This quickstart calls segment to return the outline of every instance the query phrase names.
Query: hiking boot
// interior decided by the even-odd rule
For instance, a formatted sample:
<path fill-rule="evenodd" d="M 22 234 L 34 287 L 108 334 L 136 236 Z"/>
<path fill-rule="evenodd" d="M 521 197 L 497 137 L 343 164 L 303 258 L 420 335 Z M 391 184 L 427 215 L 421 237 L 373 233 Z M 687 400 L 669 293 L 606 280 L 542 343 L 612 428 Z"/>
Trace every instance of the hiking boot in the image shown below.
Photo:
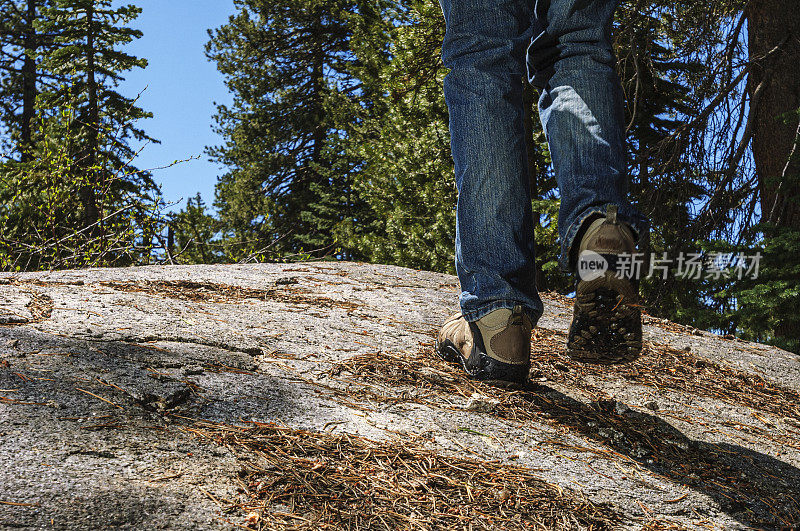
<path fill-rule="evenodd" d="M 467 322 L 460 313 L 451 316 L 444 324 L 436 340 L 436 353 L 447 362 L 460 363 L 470 378 L 483 381 L 491 385 L 506 388 L 522 388 L 527 381 L 530 368 L 531 336 L 532 324 L 530 318 L 524 313 L 521 305 L 516 305 L 513 310 L 504 308 L 495 310 L 475 322 Z"/>
<path fill-rule="evenodd" d="M 581 362 L 601 364 L 615 364 L 633 361 L 640 356 L 642 347 L 642 329 L 637 278 L 628 278 L 635 275 L 618 275 L 618 271 L 622 273 L 631 273 L 629 266 L 636 251 L 635 238 L 630 228 L 617 222 L 617 206 L 608 206 L 607 216 L 593 221 L 583 235 L 578 251 L 577 282 L 572 324 L 568 336 L 567 351 L 571 358 Z M 627 263 L 620 259 L 620 255 L 627 256 Z"/>

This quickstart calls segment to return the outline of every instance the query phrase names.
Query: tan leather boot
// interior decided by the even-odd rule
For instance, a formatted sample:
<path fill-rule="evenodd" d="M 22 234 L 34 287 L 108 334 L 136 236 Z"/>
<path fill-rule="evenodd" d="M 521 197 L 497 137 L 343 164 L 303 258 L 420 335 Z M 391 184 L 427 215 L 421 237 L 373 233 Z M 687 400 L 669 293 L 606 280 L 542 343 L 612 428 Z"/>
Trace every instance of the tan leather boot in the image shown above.
<path fill-rule="evenodd" d="M 471 378 L 483 381 L 492 385 L 508 388 L 516 388 L 523 387 L 527 381 L 530 367 L 531 338 L 532 322 L 523 311 L 523 307 L 519 305 L 512 309 L 497 309 L 475 322 L 467 322 L 460 312 L 447 319 L 437 337 L 436 348 L 438 355 L 447 361 L 460 364 Z"/>
<path fill-rule="evenodd" d="M 569 332 L 567 348 L 570 357 L 581 362 L 604 364 L 624 363 L 635 360 L 640 355 L 642 347 L 642 332 L 640 303 L 638 289 L 638 278 L 619 277 L 618 272 L 630 272 L 630 268 L 626 266 L 625 256 L 632 257 L 636 250 L 635 238 L 631 230 L 617 221 L 617 207 L 610 206 L 605 217 L 593 221 L 584 233 L 578 250 L 577 283 L 572 325 Z"/>

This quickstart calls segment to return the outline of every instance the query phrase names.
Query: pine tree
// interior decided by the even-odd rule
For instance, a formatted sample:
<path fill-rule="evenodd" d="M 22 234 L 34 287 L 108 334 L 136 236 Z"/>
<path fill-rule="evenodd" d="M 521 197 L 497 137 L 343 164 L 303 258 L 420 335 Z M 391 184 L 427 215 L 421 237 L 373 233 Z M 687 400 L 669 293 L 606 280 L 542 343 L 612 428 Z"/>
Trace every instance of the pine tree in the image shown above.
<path fill-rule="evenodd" d="M 453 271 L 453 247 L 456 191 L 452 175 L 453 169 L 449 143 L 448 119 L 441 88 L 444 73 L 439 54 L 444 27 L 439 6 L 422 2 L 408 2 L 396 6 L 391 25 L 389 56 L 371 63 L 376 67 L 372 76 L 364 76 L 366 90 L 380 97 L 373 98 L 369 111 L 361 114 L 361 119 L 350 127 L 346 150 L 352 159 L 364 161 L 350 177 L 354 191 L 367 208 L 341 225 L 339 231 L 340 238 L 369 261 L 442 271 Z"/>
<path fill-rule="evenodd" d="M 168 260 L 183 264 L 203 264 L 218 263 L 225 260 L 224 251 L 218 237 L 220 226 L 219 221 L 207 212 L 207 207 L 199 193 L 193 198 L 189 198 L 185 208 L 179 213 L 174 215 L 170 223 L 171 235 L 168 247 Z"/>
<path fill-rule="evenodd" d="M 642 242 L 640 249 L 646 256 L 644 267 L 648 268 L 650 252 L 660 256 L 665 252 L 674 257 L 680 253 L 696 251 L 696 235 L 686 228 L 691 227 L 691 205 L 703 199 L 705 191 L 703 184 L 707 176 L 693 169 L 693 161 L 683 146 L 672 142 L 672 135 L 682 127 L 684 118 L 695 113 L 698 104 L 685 80 L 703 73 L 704 66 L 693 60 L 678 56 L 675 52 L 663 11 L 657 2 L 632 0 L 621 3 L 615 23 L 615 50 L 619 59 L 617 67 L 626 97 L 626 119 L 629 173 L 631 184 L 631 198 L 653 223 L 649 241 Z M 673 276 L 664 281 L 660 279 L 646 280 L 641 285 L 650 312 L 675 318 L 679 310 L 697 309 L 701 288 L 693 283 L 680 281 Z"/>
<path fill-rule="evenodd" d="M 664 94 L 666 101 L 690 103 L 674 107 L 666 116 L 674 119 L 668 136 L 655 140 L 650 149 L 655 157 L 670 164 L 653 174 L 660 178 L 648 186 L 653 203 L 654 232 L 673 256 L 691 244 L 695 249 L 740 251 L 742 246 L 763 254 L 765 274 L 754 283 L 746 279 L 733 279 L 722 282 L 666 282 L 651 293 L 650 306 L 663 315 L 697 326 L 715 328 L 795 348 L 800 337 L 793 300 L 797 291 L 796 275 L 786 256 L 796 242 L 798 179 L 798 115 L 797 69 L 793 67 L 798 49 L 798 13 L 780 0 L 722 0 L 711 4 L 697 0 L 682 2 L 629 0 L 656 15 L 663 28 L 649 42 L 668 47 L 668 59 L 685 67 L 672 72 L 671 78 L 685 95 L 682 99 L 669 92 L 646 95 L 644 99 L 654 101 Z M 759 315 L 771 315 L 770 319 L 755 318 Z"/>
<path fill-rule="evenodd" d="M 352 71 L 354 65 L 350 47 L 353 30 L 371 6 L 359 0 L 309 0 L 297 1 L 236 0 L 237 12 L 227 24 L 210 33 L 207 54 L 217 65 L 234 97 L 232 106 L 218 106 L 217 130 L 226 140 L 226 144 L 208 149 L 212 158 L 228 167 L 229 171 L 218 180 L 216 202 L 224 227 L 241 248 L 240 257 L 276 257 L 312 251 L 319 255 L 329 254 L 336 247 L 332 229 L 347 213 L 349 193 L 336 137 L 338 133 L 334 103 L 340 95 L 359 90 Z"/>
<path fill-rule="evenodd" d="M 127 142 L 131 137 L 138 141 L 153 140 L 134 125 L 137 120 L 151 116 L 136 105 L 134 100 L 119 93 L 115 89 L 125 72 L 134 68 L 144 68 L 148 61 L 131 56 L 117 48 L 141 37 L 141 32 L 125 25 L 141 13 L 141 9 L 132 5 L 113 8 L 111 0 L 55 0 L 55 5 L 45 10 L 46 21 L 42 28 L 55 35 L 55 48 L 44 58 L 43 67 L 69 82 L 44 92 L 44 108 L 60 108 L 66 105 L 72 106 L 76 114 L 71 137 L 77 139 L 75 159 L 87 180 L 80 190 L 85 226 L 97 226 L 105 213 L 97 195 L 114 196 L 125 191 L 153 188 L 149 175 L 128 167 L 123 179 L 114 178 L 117 169 L 125 168 L 133 153 Z"/>
<path fill-rule="evenodd" d="M 25 73 L 35 72 L 35 104 L 32 117 L 28 122 L 30 140 L 25 159 L 7 161 L 0 169 L 3 179 L 0 195 L 2 223 L 2 253 L 6 268 L 30 268 L 76 266 L 86 264 L 147 262 L 157 229 L 160 203 L 159 192 L 148 173 L 140 171 L 133 165 L 134 153 L 128 141 L 153 140 L 135 125 L 136 120 L 150 115 L 136 105 L 134 99 L 121 95 L 116 88 L 125 71 L 146 66 L 147 62 L 118 50 L 142 34 L 126 26 L 141 10 L 133 6 L 112 8 L 109 0 L 47 0 L 35 6 L 37 36 L 43 37 L 35 55 L 25 54 L 25 62 L 32 56 L 36 64 Z M 31 110 L 23 110 L 26 120 Z"/>
<path fill-rule="evenodd" d="M 52 81 L 52 76 L 38 68 L 40 56 L 53 43 L 49 35 L 41 33 L 37 26 L 41 21 L 41 11 L 50 5 L 49 0 L 0 0 L 0 123 L 5 132 L 3 147 L 10 153 L 16 153 L 19 159 L 25 161 L 30 160 L 29 151 L 31 147 L 34 124 L 36 100 L 41 82 Z"/>
<path fill-rule="evenodd" d="M 240 14 L 215 34 L 208 50 L 227 76 L 236 100 L 231 108 L 221 107 L 217 122 L 228 143 L 211 152 L 231 169 L 218 183 L 217 200 L 224 225 L 241 244 L 252 243 L 240 256 L 274 257 L 306 249 L 335 247 L 335 256 L 453 272 L 452 249 L 456 195 L 441 82 L 444 72 L 439 58 L 444 23 L 437 5 L 411 0 L 396 0 L 389 4 L 318 4 L 306 0 L 292 9 L 285 4 L 239 0 Z M 685 322 L 792 345 L 798 328 L 788 301 L 796 290 L 792 267 L 778 258 L 797 246 L 791 233 L 756 223 L 760 220 L 794 220 L 797 129 L 796 94 L 789 82 L 797 73 L 784 63 L 797 43 L 791 38 L 795 16 L 771 23 L 783 0 L 721 0 L 712 4 L 703 1 L 623 0 L 613 33 L 627 105 L 627 133 L 632 199 L 652 221 L 651 237 L 641 251 L 677 255 L 723 245 L 746 245 L 774 257 L 760 286 L 741 281 L 646 280 L 641 284 L 649 311 Z M 572 282 L 556 267 L 558 192 L 535 108 L 538 93 L 528 85 L 525 92 L 526 125 L 533 206 L 535 214 L 540 287 L 570 292 Z M 775 313 L 786 326 L 756 319 L 754 307 Z M 779 25 L 790 28 L 790 42 L 775 42 Z M 327 28 L 329 38 L 316 55 L 320 31 Z M 780 169 L 781 183 L 766 180 Z M 319 71 L 325 72 L 323 83 L 314 83 Z M 779 108 L 779 116 L 769 115 L 771 107 Z M 764 235 L 777 234 L 774 244 Z"/>

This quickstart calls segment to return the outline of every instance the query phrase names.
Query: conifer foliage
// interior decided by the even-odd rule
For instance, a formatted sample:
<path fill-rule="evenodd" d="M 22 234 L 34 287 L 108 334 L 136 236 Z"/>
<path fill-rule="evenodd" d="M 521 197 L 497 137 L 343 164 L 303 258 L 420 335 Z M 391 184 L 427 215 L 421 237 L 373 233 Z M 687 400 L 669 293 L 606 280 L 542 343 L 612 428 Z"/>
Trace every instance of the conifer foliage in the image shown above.
<path fill-rule="evenodd" d="M 337 251 L 332 228 L 353 213 L 346 161 L 337 141 L 343 133 L 338 127 L 335 104 L 342 97 L 355 97 L 361 89 L 353 73 L 358 66 L 351 47 L 361 17 L 369 15 L 371 6 L 358 0 L 236 0 L 237 12 L 227 24 L 212 32 L 206 52 L 224 75 L 234 100 L 231 106 L 219 106 L 216 118 L 217 130 L 226 140 L 226 144 L 209 149 L 210 156 L 230 169 L 218 182 L 216 204 L 228 236 L 238 245 L 240 259 L 259 259 L 311 254 L 324 255 Z"/>
<path fill-rule="evenodd" d="M 135 99 L 121 95 L 116 88 L 124 73 L 134 68 L 143 68 L 147 62 L 123 52 L 122 47 L 142 35 L 127 26 L 142 10 L 134 6 L 112 7 L 111 0 L 5 0 L 4 19 L 7 23 L 3 51 L 3 101 L 8 111 L 2 115 L 6 144 L 10 152 L 0 167 L 0 223 L 0 256 L 6 269 L 135 263 L 148 260 L 154 237 L 160 233 L 158 214 L 160 199 L 150 175 L 135 168 L 129 140 L 152 140 L 135 122 L 150 115 L 136 105 Z"/>
<path fill-rule="evenodd" d="M 453 271 L 456 190 L 453 178 L 453 166 L 450 152 L 447 111 L 442 94 L 443 69 L 439 53 L 444 27 L 440 9 L 435 3 L 414 1 L 394 13 L 389 50 L 391 59 L 375 62 L 377 75 L 361 79 L 373 95 L 383 95 L 371 101 L 370 112 L 362 114 L 357 122 L 349 124 L 345 151 L 363 164 L 351 176 L 352 188 L 367 207 L 360 217 L 347 219 L 337 227 L 337 236 L 350 247 L 362 253 L 367 260 L 382 263 L 395 263 L 428 270 Z"/>
<path fill-rule="evenodd" d="M 329 255 L 452 272 L 455 190 L 441 82 L 446 73 L 439 61 L 443 22 L 437 3 L 401 0 L 379 4 L 304 1 L 292 3 L 239 0 L 237 16 L 213 34 L 208 56 L 216 60 L 237 100 L 231 108 L 220 107 L 219 130 L 228 142 L 210 152 L 230 169 L 219 181 L 216 199 L 224 241 L 233 238 L 243 247 L 238 259 L 303 257 Z M 791 34 L 792 16 L 779 21 L 785 35 L 763 29 L 782 0 L 723 0 L 712 5 L 698 1 L 622 0 L 615 24 L 614 42 L 627 103 L 627 134 L 632 198 L 652 221 L 653 232 L 641 251 L 655 254 L 707 253 L 726 242 L 773 259 L 762 285 L 735 278 L 725 283 L 681 279 L 672 272 L 667 279 L 647 279 L 641 284 L 650 313 L 791 346 L 799 336 L 789 302 L 798 287 L 790 267 L 774 253 L 795 245 L 789 226 L 774 243 L 760 221 L 759 202 L 779 204 L 775 212 L 791 212 L 797 154 L 796 118 L 785 110 L 800 107 L 790 86 L 793 73 L 777 67 L 795 56 L 800 26 Z M 571 282 L 556 266 L 558 193 L 535 109 L 536 90 L 526 87 L 528 151 L 537 240 L 540 287 L 570 292 Z M 783 114 L 774 118 L 759 100 L 779 98 Z M 757 168 L 783 168 L 783 185 Z M 769 323 L 752 317 L 765 310 L 781 315 Z M 769 119 L 782 147 L 771 151 Z M 758 55 L 746 42 L 759 46 Z"/>
<path fill-rule="evenodd" d="M 118 84 L 127 71 L 144 67 L 147 60 L 125 53 L 125 46 L 142 35 L 129 27 L 141 9 L 104 0 L 0 0 L 0 247 L 0 267 L 7 270 L 145 263 L 155 258 L 167 263 L 234 262 L 320 258 L 372 261 L 452 273 L 456 197 L 440 54 L 444 25 L 438 3 L 420 0 L 236 0 L 228 23 L 210 31 L 206 54 L 224 76 L 233 103 L 218 106 L 213 124 L 223 141 L 206 152 L 226 170 L 218 179 L 213 211 L 196 195 L 182 211 L 163 220 L 160 197 L 150 174 L 137 169 L 132 144 L 153 141 L 136 122 L 149 115 L 132 96 L 119 93 Z M 760 278 L 714 275 L 693 279 L 670 275 L 644 279 L 641 286 L 650 313 L 800 351 L 798 310 L 800 238 L 800 69 L 800 15 L 793 0 L 686 0 L 621 0 L 614 28 L 614 45 L 627 105 L 626 131 L 632 198 L 652 221 L 651 239 L 643 243 L 646 273 L 648 256 L 700 252 L 705 263 L 719 252 L 763 256 Z M 537 90 L 525 85 L 526 131 L 536 237 L 539 288 L 570 293 L 573 281 L 556 267 L 559 195 L 536 110 Z"/>
<path fill-rule="evenodd" d="M 38 69 L 37 56 L 53 41 L 36 26 L 41 19 L 41 11 L 50 4 L 41 0 L 0 0 L 0 113 L 0 121 L 4 133 L 1 146 L 4 151 L 12 152 L 21 158 L 26 159 L 31 146 L 33 120 L 35 113 L 36 98 L 40 84 L 53 77 Z"/>

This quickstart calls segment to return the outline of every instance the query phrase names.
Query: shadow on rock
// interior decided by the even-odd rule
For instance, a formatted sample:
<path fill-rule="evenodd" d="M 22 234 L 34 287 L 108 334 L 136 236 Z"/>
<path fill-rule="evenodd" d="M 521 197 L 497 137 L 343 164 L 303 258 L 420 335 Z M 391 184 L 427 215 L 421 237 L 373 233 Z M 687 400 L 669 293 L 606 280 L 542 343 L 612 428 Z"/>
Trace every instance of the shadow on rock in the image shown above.
<path fill-rule="evenodd" d="M 270 409 L 291 410 L 288 384 L 276 376 L 254 372 L 255 365 L 249 355 L 194 344 L 174 343 L 167 347 L 119 341 L 99 341 L 56 336 L 24 328 L 0 328 L 0 387 L 16 389 L 12 403 L 57 407 L 61 417 L 80 416 L 87 412 L 102 410 L 115 415 L 135 412 L 124 407 L 135 404 L 146 414 L 189 416 L 205 416 L 205 411 L 212 411 L 214 419 L 219 416 L 229 420 L 261 414 Z M 39 374 L 46 374 L 48 378 L 33 378 Z"/>
<path fill-rule="evenodd" d="M 628 408 L 618 408 L 613 400 L 603 400 L 587 405 L 546 386 L 532 386 L 531 390 L 517 394 L 518 398 L 565 426 L 630 458 L 649 470 L 709 496 L 717 502 L 720 510 L 747 526 L 774 529 L 795 529 L 800 521 L 800 470 L 780 460 L 740 446 L 726 443 L 708 443 L 691 439 L 659 417 L 634 411 Z"/>
<path fill-rule="evenodd" d="M 16 528 L 41 528 L 65 530 L 90 529 L 222 529 L 228 527 L 214 514 L 216 506 L 200 509 L 196 501 L 187 501 L 184 495 L 166 489 L 119 484 L 99 485 L 92 483 L 73 485 L 70 499 L 52 506 L 46 502 L 35 509 L 28 507 L 6 507 L 0 515 L 0 527 L 9 529 Z"/>

